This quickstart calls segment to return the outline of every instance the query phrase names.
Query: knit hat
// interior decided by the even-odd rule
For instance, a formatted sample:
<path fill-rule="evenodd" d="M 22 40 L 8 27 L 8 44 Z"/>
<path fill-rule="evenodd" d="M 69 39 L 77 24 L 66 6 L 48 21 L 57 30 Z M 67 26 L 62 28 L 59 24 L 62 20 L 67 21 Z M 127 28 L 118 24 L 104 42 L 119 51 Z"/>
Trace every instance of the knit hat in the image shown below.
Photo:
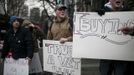
<path fill-rule="evenodd" d="M 15 16 L 11 16 L 10 19 L 9 23 L 12 24 L 15 20 L 19 19 Z"/>

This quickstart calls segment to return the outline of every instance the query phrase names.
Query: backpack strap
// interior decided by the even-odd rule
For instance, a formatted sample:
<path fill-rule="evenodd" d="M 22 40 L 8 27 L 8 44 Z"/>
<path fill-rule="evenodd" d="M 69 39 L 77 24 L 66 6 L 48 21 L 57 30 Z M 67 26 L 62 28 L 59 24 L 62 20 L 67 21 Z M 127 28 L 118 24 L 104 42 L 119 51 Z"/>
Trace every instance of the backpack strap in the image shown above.
<path fill-rule="evenodd" d="M 52 20 L 48 27 L 49 30 L 51 30 L 53 23 L 53 22 Z"/>
<path fill-rule="evenodd" d="M 53 37 L 51 30 L 53 23 L 53 21 L 51 21 L 48 25 L 48 31 L 49 31 L 51 36 Z"/>
<path fill-rule="evenodd" d="M 69 18 L 69 22 L 67 22 L 71 25 L 70 26 L 69 30 L 72 31 L 73 31 L 73 20 Z"/>

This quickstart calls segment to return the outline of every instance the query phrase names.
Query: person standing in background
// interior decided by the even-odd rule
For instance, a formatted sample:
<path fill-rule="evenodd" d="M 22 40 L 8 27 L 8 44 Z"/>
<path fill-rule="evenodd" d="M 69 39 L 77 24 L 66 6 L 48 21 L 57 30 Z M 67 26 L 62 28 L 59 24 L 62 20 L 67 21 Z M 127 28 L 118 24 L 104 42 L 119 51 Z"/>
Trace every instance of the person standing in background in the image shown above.
<path fill-rule="evenodd" d="M 126 61 L 112 60 L 101 60 L 100 63 L 100 68 L 99 66 L 100 71 L 100 75 L 112 75 L 113 72 L 114 74 L 115 75 L 125 75 L 126 73 L 127 68 L 128 64 L 128 62 Z M 115 12 L 120 11 L 127 11 L 127 10 L 123 5 L 123 0 L 109 0 L 104 6 L 104 8 L 100 11 L 97 13 L 101 16 L 102 16 L 105 14 L 105 10 L 107 12 L 113 12 L 117 11 Z"/>
<path fill-rule="evenodd" d="M 34 57 L 33 55 L 32 61 L 29 68 L 30 72 L 29 70 L 30 74 L 31 75 L 41 75 L 42 69 L 42 68 L 39 56 L 39 43 L 38 45 L 39 42 L 37 41 L 40 41 L 42 45 L 42 42 L 45 37 L 44 33 L 43 32 L 39 27 L 39 26 L 34 25 L 31 21 L 27 20 L 24 20 L 22 26 L 29 29 L 32 33 L 33 44 L 34 50 Z"/>

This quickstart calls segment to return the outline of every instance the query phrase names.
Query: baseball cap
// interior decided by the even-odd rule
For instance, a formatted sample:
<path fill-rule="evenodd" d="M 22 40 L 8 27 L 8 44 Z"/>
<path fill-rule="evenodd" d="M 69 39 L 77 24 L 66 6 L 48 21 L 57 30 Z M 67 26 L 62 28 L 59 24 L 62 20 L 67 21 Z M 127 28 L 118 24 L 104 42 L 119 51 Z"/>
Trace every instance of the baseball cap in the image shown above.
<path fill-rule="evenodd" d="M 67 7 L 66 6 L 62 4 L 58 4 L 55 9 L 55 11 L 62 8 L 63 9 L 67 9 Z"/>

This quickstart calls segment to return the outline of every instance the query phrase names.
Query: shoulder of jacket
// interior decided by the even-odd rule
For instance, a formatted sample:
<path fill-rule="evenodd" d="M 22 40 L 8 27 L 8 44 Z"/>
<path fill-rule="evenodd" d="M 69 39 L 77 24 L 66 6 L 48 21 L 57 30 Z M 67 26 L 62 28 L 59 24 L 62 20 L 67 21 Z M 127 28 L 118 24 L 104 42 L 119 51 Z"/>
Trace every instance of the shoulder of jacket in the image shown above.
<path fill-rule="evenodd" d="M 29 28 L 27 28 L 21 27 L 20 30 L 21 28 L 21 32 L 27 34 L 25 33 L 30 32 Z"/>
<path fill-rule="evenodd" d="M 112 11 L 112 9 L 106 6 L 105 5 L 103 9 L 107 12 Z"/>

